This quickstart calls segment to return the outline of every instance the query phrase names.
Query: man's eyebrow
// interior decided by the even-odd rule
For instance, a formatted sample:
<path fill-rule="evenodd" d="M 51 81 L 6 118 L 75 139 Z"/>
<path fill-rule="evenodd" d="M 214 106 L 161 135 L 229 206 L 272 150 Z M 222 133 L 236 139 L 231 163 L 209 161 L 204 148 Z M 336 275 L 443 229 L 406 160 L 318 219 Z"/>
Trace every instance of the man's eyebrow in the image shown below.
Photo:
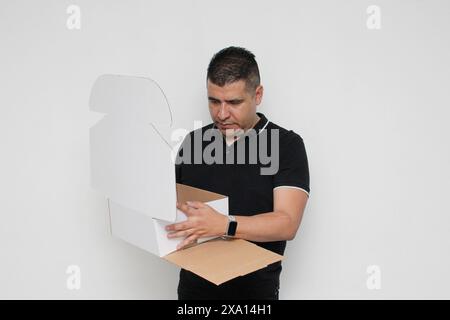
<path fill-rule="evenodd" d="M 231 103 L 239 103 L 245 100 L 241 98 L 235 98 L 237 99 L 226 100 L 226 102 Z"/>
<path fill-rule="evenodd" d="M 235 102 L 233 103 L 238 103 L 244 101 L 244 99 L 240 98 L 234 98 L 236 99 L 225 100 L 225 102 L 231 103 Z M 219 101 L 220 103 L 220 99 L 218 99 L 214 97 L 209 96 L 208 99 L 212 101 Z"/>

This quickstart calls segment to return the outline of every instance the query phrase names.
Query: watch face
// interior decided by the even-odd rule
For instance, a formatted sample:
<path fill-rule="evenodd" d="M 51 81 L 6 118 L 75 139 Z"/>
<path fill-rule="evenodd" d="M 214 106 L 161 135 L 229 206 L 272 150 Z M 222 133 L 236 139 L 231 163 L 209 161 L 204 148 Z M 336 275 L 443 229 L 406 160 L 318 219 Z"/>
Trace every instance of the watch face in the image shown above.
<path fill-rule="evenodd" d="M 236 233 L 237 226 L 237 222 L 235 221 L 230 221 L 229 224 L 229 226 L 227 235 L 230 236 L 234 236 Z"/>

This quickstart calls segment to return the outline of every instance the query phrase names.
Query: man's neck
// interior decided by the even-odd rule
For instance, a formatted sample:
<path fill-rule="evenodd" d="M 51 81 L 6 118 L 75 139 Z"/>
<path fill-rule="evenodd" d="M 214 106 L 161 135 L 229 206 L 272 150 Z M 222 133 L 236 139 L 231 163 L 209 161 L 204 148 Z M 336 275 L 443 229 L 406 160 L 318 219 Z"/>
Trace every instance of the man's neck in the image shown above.
<path fill-rule="evenodd" d="M 255 115 L 255 119 L 251 127 L 251 128 L 250 127 L 247 131 L 251 129 L 254 128 L 255 125 L 259 122 L 260 118 L 256 113 Z"/>

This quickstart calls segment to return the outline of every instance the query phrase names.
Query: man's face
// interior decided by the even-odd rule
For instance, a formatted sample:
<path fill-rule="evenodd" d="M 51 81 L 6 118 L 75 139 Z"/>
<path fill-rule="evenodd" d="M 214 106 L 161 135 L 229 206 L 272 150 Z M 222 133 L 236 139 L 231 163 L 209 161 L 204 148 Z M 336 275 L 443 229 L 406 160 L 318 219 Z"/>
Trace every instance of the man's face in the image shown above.
<path fill-rule="evenodd" d="M 230 137 L 234 135 L 238 136 L 255 125 L 258 119 L 256 112 L 256 108 L 262 100 L 263 86 L 258 86 L 253 93 L 248 91 L 244 80 L 239 80 L 221 87 L 212 83 L 208 78 L 207 85 L 207 89 L 209 105 L 209 109 L 212 119 L 216 126 L 225 136 Z"/>

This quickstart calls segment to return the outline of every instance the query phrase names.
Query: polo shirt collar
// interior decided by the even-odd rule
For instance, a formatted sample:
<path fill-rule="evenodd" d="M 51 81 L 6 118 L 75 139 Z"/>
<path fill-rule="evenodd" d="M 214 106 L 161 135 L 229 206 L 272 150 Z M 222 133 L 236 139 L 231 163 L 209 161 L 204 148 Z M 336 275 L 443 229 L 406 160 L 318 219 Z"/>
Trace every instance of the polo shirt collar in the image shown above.
<path fill-rule="evenodd" d="M 260 117 L 259 121 L 258 121 L 252 129 L 253 129 L 258 132 L 258 134 L 263 130 L 265 129 L 269 122 L 269 121 L 264 115 L 264 114 L 257 112 L 256 114 Z"/>

